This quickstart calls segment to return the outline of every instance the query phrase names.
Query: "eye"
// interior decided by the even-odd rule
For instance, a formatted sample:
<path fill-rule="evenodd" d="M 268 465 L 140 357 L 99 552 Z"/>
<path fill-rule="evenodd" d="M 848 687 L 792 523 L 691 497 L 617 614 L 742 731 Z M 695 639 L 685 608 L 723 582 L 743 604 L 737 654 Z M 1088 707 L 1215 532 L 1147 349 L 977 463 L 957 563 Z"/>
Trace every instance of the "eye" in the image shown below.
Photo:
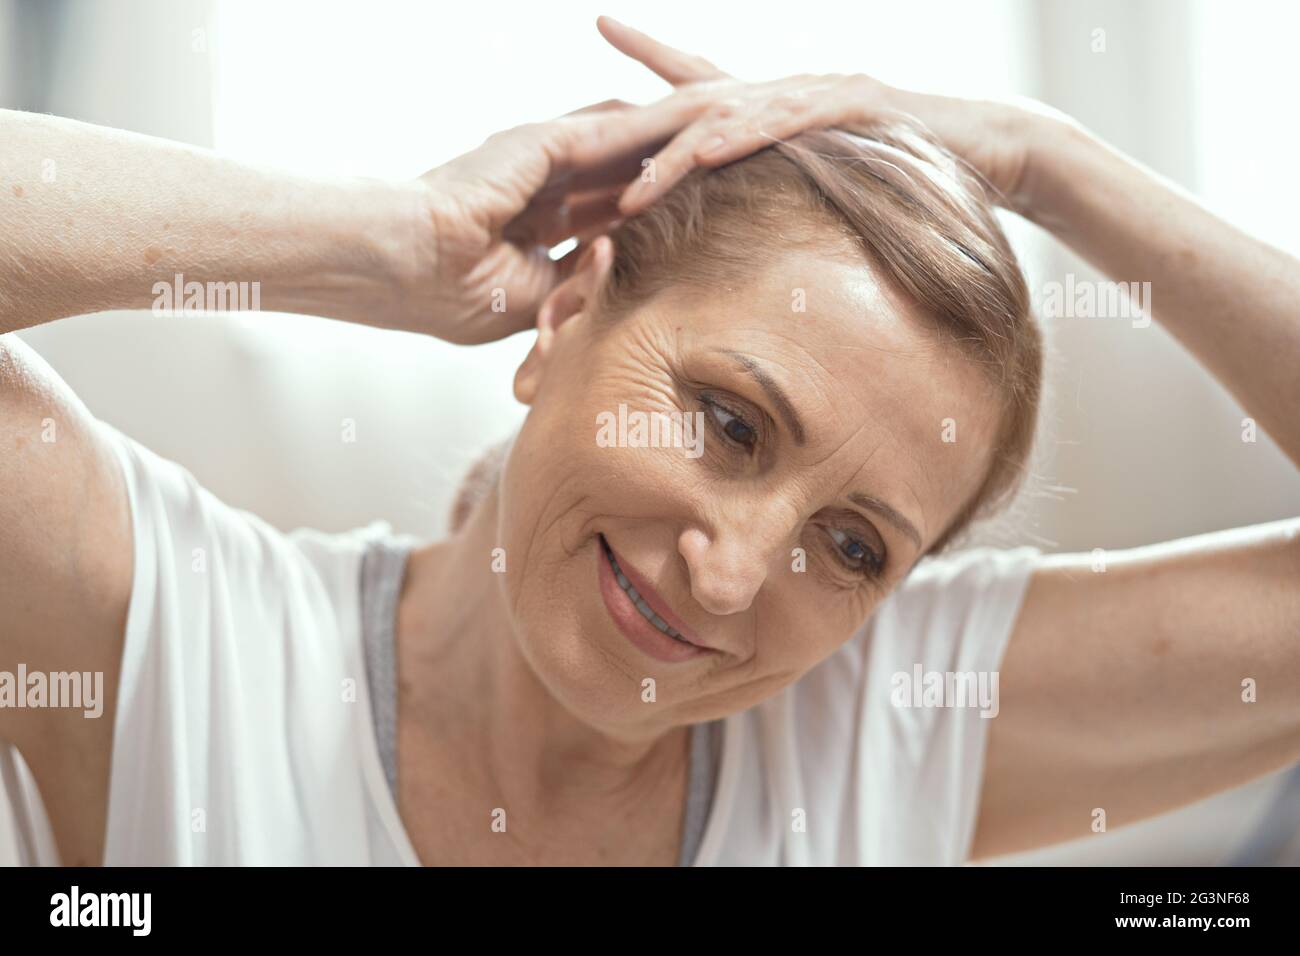
<path fill-rule="evenodd" d="M 752 450 L 758 442 L 758 431 L 742 417 L 726 408 L 710 398 L 703 398 L 702 402 L 706 405 L 709 414 L 717 428 L 732 442 L 748 450 Z"/>
<path fill-rule="evenodd" d="M 828 534 L 834 544 L 839 560 L 848 568 L 872 575 L 880 574 L 884 564 L 883 554 L 877 552 L 859 538 L 838 528 L 827 528 Z"/>

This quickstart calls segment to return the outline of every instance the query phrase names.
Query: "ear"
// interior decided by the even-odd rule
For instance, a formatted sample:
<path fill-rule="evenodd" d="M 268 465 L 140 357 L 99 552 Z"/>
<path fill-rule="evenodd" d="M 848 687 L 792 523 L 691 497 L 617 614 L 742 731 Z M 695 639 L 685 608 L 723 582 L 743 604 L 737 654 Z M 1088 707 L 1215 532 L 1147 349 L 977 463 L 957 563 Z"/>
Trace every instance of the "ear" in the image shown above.
<path fill-rule="evenodd" d="M 593 241 L 582 253 L 571 275 L 552 290 L 542 304 L 537 315 L 537 340 L 517 371 L 514 381 L 514 393 L 517 400 L 526 405 L 531 405 L 536 395 L 554 347 L 559 327 L 570 318 L 590 309 L 612 266 L 614 251 L 612 240 L 605 234 Z"/>

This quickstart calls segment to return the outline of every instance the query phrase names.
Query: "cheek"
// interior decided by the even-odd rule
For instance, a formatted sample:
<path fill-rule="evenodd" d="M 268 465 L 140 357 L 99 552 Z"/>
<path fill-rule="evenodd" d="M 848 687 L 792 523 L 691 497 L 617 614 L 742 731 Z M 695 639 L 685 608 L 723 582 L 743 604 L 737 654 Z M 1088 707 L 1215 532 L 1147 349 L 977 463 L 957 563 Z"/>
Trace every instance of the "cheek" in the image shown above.
<path fill-rule="evenodd" d="M 828 610 L 824 598 L 820 602 L 796 603 L 780 606 L 774 601 L 768 601 L 756 616 L 758 632 L 754 657 L 715 677 L 720 682 L 707 689 L 709 699 L 728 713 L 752 707 L 770 698 L 801 678 L 844 647 L 857 633 L 863 622 L 850 615 Z"/>
<path fill-rule="evenodd" d="M 499 537 L 506 556 L 506 571 L 498 576 L 517 649 L 549 693 L 570 711 L 596 724 L 619 724 L 636 713 L 637 675 L 622 668 L 619 660 L 594 640 L 600 611 L 595 545 L 586 532 L 590 518 L 583 482 L 584 464 L 545 445 L 545 434 L 521 432 L 500 488 Z"/>
<path fill-rule="evenodd" d="M 546 527 L 569 508 L 580 508 L 590 516 L 648 517 L 671 518 L 684 498 L 696 492 L 701 476 L 697 461 L 707 422 L 700 421 L 690 397 L 681 391 L 662 343 L 654 342 L 650 333 L 612 335 L 584 348 L 574 348 L 547 371 L 556 381 L 535 402 L 515 448 L 521 455 L 515 492 L 519 506 L 512 510 L 510 523 Z M 680 428 L 672 441 L 682 447 L 646 447 L 646 435 L 661 431 L 658 426 L 637 433 L 637 423 L 688 420 L 689 429 Z"/>
<path fill-rule="evenodd" d="M 769 580 L 755 611 L 758 640 L 755 663 L 759 671 L 793 673 L 797 678 L 841 649 L 864 625 L 885 595 L 884 588 L 859 588 L 852 591 L 829 590 L 824 583 L 814 578 L 811 570 L 803 573 L 791 572 L 787 581 Z"/>
<path fill-rule="evenodd" d="M 668 527 L 684 518 L 700 475 L 681 449 L 607 446 L 598 443 L 598 415 L 607 412 L 617 415 L 620 389 L 609 387 L 610 378 L 597 376 L 590 388 L 554 393 L 533 408 L 516 439 L 502 475 L 498 516 L 498 538 L 509 568 L 503 584 L 517 627 L 557 624 L 575 604 L 595 593 L 594 559 L 597 529 Z"/>

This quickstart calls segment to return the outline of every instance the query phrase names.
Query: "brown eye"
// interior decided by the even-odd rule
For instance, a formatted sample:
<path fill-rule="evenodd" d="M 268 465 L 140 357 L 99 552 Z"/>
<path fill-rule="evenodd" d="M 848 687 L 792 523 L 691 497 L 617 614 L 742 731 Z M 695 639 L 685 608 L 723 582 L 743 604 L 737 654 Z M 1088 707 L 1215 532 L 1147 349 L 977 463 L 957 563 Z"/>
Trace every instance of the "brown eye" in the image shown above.
<path fill-rule="evenodd" d="M 757 441 L 757 431 L 743 418 L 711 400 L 705 399 L 704 403 L 707 407 L 716 425 L 729 440 L 747 449 L 752 449 Z"/>

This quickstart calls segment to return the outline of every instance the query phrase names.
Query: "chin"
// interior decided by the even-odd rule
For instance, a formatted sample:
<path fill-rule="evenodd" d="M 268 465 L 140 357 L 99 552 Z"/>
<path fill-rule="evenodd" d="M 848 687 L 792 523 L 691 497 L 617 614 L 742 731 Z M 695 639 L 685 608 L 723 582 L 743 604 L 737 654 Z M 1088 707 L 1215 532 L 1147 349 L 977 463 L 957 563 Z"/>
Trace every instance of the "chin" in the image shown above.
<path fill-rule="evenodd" d="M 564 569 L 558 580 L 549 575 L 541 582 L 524 582 L 514 629 L 519 650 L 535 675 L 555 700 L 584 723 L 612 731 L 648 727 L 654 704 L 642 701 L 644 679 L 653 677 L 662 686 L 663 674 L 648 661 L 644 661 L 616 627 L 604 605 L 599 588 L 598 561 L 603 559 L 597 539 L 593 538 L 574 553 L 563 555 Z M 657 696 L 663 700 L 662 688 Z"/>

